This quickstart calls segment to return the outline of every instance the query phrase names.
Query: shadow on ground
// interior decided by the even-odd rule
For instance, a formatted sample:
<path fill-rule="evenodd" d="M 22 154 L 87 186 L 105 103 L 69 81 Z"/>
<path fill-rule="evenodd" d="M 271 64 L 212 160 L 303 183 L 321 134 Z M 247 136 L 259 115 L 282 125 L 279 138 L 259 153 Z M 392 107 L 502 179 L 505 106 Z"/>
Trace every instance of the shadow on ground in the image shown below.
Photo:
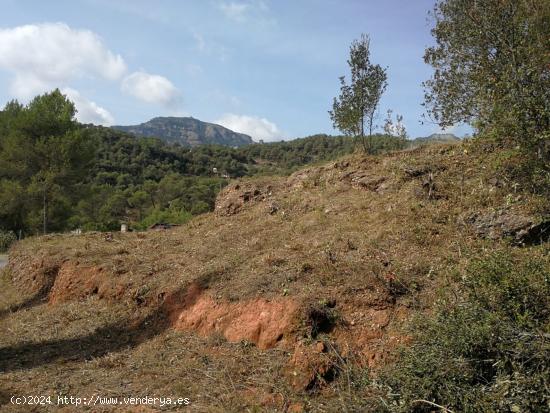
<path fill-rule="evenodd" d="M 74 338 L 31 343 L 23 343 L 12 346 L 0 348 L 0 373 L 4 373 L 17 370 L 30 369 L 43 365 L 61 361 L 83 361 L 103 356 L 109 353 L 133 348 L 151 339 L 165 331 L 171 326 L 170 314 L 177 308 L 182 309 L 192 304 L 196 298 L 196 292 L 190 294 L 187 288 L 171 294 L 150 313 L 140 320 L 130 319 L 98 328 L 94 333 L 84 336 Z M 47 295 L 48 291 L 41 291 L 32 298 L 17 306 L 15 310 L 29 307 L 39 304 Z"/>
<path fill-rule="evenodd" d="M 31 297 L 20 303 L 11 306 L 5 309 L 0 310 L 0 319 L 4 318 L 11 314 L 21 310 L 28 309 L 32 308 L 45 302 L 52 287 L 52 285 L 44 285 L 38 292 Z"/>
<path fill-rule="evenodd" d="M 11 314 L 24 309 L 29 309 L 44 303 L 46 301 L 51 290 L 52 289 L 56 279 L 59 272 L 59 266 L 54 266 L 44 271 L 44 282 L 42 286 L 34 295 L 22 302 L 17 304 L 12 305 L 5 309 L 0 310 L 0 320 Z"/>

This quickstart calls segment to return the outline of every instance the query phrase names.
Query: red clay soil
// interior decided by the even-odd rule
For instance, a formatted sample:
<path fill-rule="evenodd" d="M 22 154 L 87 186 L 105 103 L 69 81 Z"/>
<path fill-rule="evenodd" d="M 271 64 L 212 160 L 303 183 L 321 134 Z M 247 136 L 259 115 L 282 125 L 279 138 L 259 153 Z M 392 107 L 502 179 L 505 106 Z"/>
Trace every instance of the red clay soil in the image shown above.
<path fill-rule="evenodd" d="M 302 342 L 297 343 L 292 356 L 289 362 L 287 374 L 290 382 L 295 389 L 304 390 L 310 390 L 316 387 L 321 387 L 327 382 L 331 381 L 335 373 L 335 367 L 338 361 L 336 356 L 333 352 L 329 352 L 325 344 L 321 341 L 310 344 Z"/>
<path fill-rule="evenodd" d="M 99 298 L 104 298 L 115 299 L 121 297 L 125 290 L 123 285 L 115 285 L 110 281 L 110 277 L 100 268 L 96 267 L 83 267 L 71 262 L 65 262 L 60 267 L 54 283 L 49 295 L 49 303 L 54 304 L 82 299 L 94 294 L 97 294 Z"/>
<path fill-rule="evenodd" d="M 242 302 L 234 302 L 216 301 L 210 296 L 196 283 L 192 283 L 183 294 L 176 293 L 162 294 L 162 310 L 168 317 L 173 329 L 193 331 L 203 336 L 221 334 L 230 342 L 248 341 L 255 344 L 263 350 L 282 344 L 288 343 L 298 312 L 299 305 L 293 300 L 286 298 L 278 298 L 271 300 L 258 298 Z M 127 291 L 125 285 L 118 284 L 100 267 L 88 267 L 67 261 L 60 266 L 55 277 L 48 299 L 50 304 L 55 304 L 82 299 L 95 294 L 101 299 L 113 300 L 120 299 Z"/>
<path fill-rule="evenodd" d="M 162 311 L 168 317 L 169 325 L 177 330 L 191 331 L 205 337 L 218 334 L 231 342 L 249 341 L 261 349 L 280 347 L 293 351 L 288 368 L 289 380 L 295 388 L 304 390 L 323 386 L 323 380 L 329 381 L 336 362 L 334 349 L 328 349 L 322 341 L 305 344 L 299 340 L 296 327 L 301 314 L 302 304 L 295 299 L 281 297 L 272 299 L 260 298 L 234 302 L 214 299 L 199 283 L 193 282 L 182 292 L 162 293 L 158 295 Z M 356 363 L 372 368 L 384 362 L 385 357 L 405 338 L 394 336 L 384 331 L 391 321 L 405 319 L 407 311 L 402 311 L 379 297 L 379 304 L 343 300 L 339 306 L 346 321 L 343 325 L 336 326 L 330 335 L 341 356 L 354 359 Z M 55 304 L 82 299 L 96 293 L 99 299 L 113 300 L 122 298 L 128 292 L 125 285 L 118 284 L 100 267 L 88 267 L 67 261 L 58 268 L 48 299 L 50 304 Z"/>
<path fill-rule="evenodd" d="M 193 304 L 173 314 L 173 327 L 179 330 L 186 330 L 193 331 L 203 336 L 208 336 L 215 333 L 222 334 L 229 342 L 237 342 L 245 340 L 255 344 L 262 349 L 266 349 L 281 345 L 287 344 L 298 312 L 298 304 L 290 299 L 279 298 L 271 301 L 261 298 L 240 302 L 217 302 L 206 294 L 198 297 Z"/>
<path fill-rule="evenodd" d="M 197 282 L 193 282 L 183 291 L 164 291 L 156 294 L 158 301 L 145 304 L 158 306 L 167 317 L 170 326 L 178 330 L 191 331 L 203 336 L 220 335 L 231 342 L 249 341 L 262 349 L 281 347 L 293 352 L 288 368 L 290 382 L 296 388 L 305 390 L 323 385 L 323 377 L 330 376 L 336 362 L 333 349 L 327 349 L 323 343 L 317 342 L 306 345 L 300 341 L 297 326 L 304 309 L 304 304 L 295 298 L 281 297 L 270 299 L 258 297 L 243 301 L 216 300 Z M 389 302 L 383 294 L 378 293 L 370 297 L 340 300 L 338 306 L 343 322 L 334 326 L 330 336 L 340 355 L 347 359 L 353 359 L 355 363 L 373 368 L 384 363 L 391 350 L 407 339 L 389 333 L 386 329 L 391 322 L 406 319 L 408 311 Z M 49 283 L 51 288 L 47 297 L 50 304 L 55 304 L 84 299 L 92 295 L 109 301 L 119 300 L 132 293 L 130 288 L 101 267 L 80 265 L 78 261 L 67 261 L 57 264 L 41 260 L 32 265 L 34 289 Z"/>

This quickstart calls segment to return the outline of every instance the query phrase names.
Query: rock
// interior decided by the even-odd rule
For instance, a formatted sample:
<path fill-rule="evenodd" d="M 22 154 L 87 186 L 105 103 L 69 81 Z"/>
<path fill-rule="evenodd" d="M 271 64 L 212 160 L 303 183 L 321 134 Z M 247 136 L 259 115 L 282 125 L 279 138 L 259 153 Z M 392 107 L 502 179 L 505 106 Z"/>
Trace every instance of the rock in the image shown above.
<path fill-rule="evenodd" d="M 315 346 L 315 350 L 319 353 L 323 353 L 325 350 L 325 344 L 323 342 L 319 341 L 320 342 L 317 342 Z"/>
<path fill-rule="evenodd" d="M 505 186 L 505 182 L 497 177 L 492 177 L 494 178 L 491 178 L 486 182 L 490 185 L 494 187 L 501 188 Z"/>
<path fill-rule="evenodd" d="M 337 169 L 345 169 L 349 167 L 350 166 L 350 162 L 348 161 L 340 161 L 342 162 L 337 162 L 334 164 L 334 168 Z"/>
<path fill-rule="evenodd" d="M 278 212 L 279 208 L 279 205 L 277 203 L 273 202 L 271 202 L 268 207 L 269 214 L 272 215 L 273 215 Z"/>
<path fill-rule="evenodd" d="M 425 175 L 429 173 L 433 173 L 445 170 L 447 168 L 443 165 L 425 165 L 421 166 L 407 166 L 402 169 L 406 177 L 411 178 L 417 178 Z"/>
<path fill-rule="evenodd" d="M 508 237 L 512 238 L 513 242 L 518 245 L 529 245 L 538 244 L 549 241 L 550 236 L 550 219 L 538 219 L 534 217 L 514 213 L 507 211 L 497 211 L 484 214 L 475 214 L 471 216 L 466 220 L 474 229 L 477 235 L 483 238 L 496 240 Z"/>
<path fill-rule="evenodd" d="M 215 210 L 218 215 L 227 216 L 234 215 L 240 212 L 245 205 L 247 204 L 265 200 L 272 195 L 272 187 L 261 188 L 249 183 L 241 183 L 228 187 L 221 192 L 216 201 Z"/>
<path fill-rule="evenodd" d="M 364 177 L 357 179 L 353 179 L 352 182 L 359 187 L 362 188 L 373 191 L 377 191 L 382 183 L 386 181 L 385 177 Z"/>
<path fill-rule="evenodd" d="M 431 168 L 425 166 L 423 167 L 407 167 L 403 168 L 403 170 L 408 177 L 413 178 L 419 177 L 431 171 Z"/>

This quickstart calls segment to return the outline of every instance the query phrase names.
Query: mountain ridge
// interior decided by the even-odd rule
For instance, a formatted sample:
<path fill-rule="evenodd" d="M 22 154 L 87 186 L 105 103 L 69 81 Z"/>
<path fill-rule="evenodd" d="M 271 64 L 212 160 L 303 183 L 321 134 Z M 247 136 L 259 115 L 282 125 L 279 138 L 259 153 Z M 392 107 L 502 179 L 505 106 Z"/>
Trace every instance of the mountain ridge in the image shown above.
<path fill-rule="evenodd" d="M 227 146 L 245 146 L 254 142 L 249 135 L 244 134 L 233 131 L 223 126 L 216 124 L 199 120 L 192 117 L 154 117 L 148 121 L 137 125 L 116 125 L 111 128 L 119 130 L 142 137 L 157 137 L 169 143 L 177 143 L 181 145 L 191 147 L 208 144 L 217 144 Z"/>
<path fill-rule="evenodd" d="M 412 144 L 435 143 L 448 143 L 457 142 L 461 139 L 455 135 L 451 133 L 434 133 L 430 135 L 423 137 L 418 137 L 411 140 Z"/>

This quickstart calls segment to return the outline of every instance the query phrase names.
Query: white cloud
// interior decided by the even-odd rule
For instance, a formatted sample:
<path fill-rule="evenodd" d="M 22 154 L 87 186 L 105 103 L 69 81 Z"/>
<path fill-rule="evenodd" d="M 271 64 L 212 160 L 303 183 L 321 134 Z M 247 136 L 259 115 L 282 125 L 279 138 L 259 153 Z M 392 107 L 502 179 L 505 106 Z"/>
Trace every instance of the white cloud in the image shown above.
<path fill-rule="evenodd" d="M 219 4 L 220 11 L 221 10 L 227 18 L 234 20 L 238 22 L 244 22 L 246 19 L 246 13 L 250 8 L 250 4 L 239 2 L 231 2 L 229 3 L 223 2 Z"/>
<path fill-rule="evenodd" d="M 174 106 L 178 102 L 180 95 L 178 89 L 166 78 L 162 76 L 149 74 L 141 71 L 139 72 L 135 72 L 123 79 L 122 86 L 122 91 L 148 103 L 160 104 L 166 106 Z"/>
<path fill-rule="evenodd" d="M 196 49 L 202 52 L 206 50 L 207 48 L 206 42 L 204 38 L 200 33 L 194 32 L 193 31 L 192 35 L 196 43 Z"/>
<path fill-rule="evenodd" d="M 229 53 L 228 49 L 223 45 L 217 42 L 207 38 L 202 34 L 198 32 L 194 31 L 191 34 L 194 40 L 196 50 L 207 55 L 216 56 L 220 61 L 224 62 L 227 60 Z"/>
<path fill-rule="evenodd" d="M 262 140 L 267 142 L 281 140 L 282 138 L 282 133 L 275 124 L 264 118 L 254 117 L 255 116 L 238 115 L 229 113 L 223 115 L 221 118 L 214 122 L 234 131 L 246 134 L 250 136 L 257 141 Z"/>
<path fill-rule="evenodd" d="M 275 21 L 271 18 L 267 18 L 269 13 L 269 6 L 265 0 L 248 0 L 244 1 L 229 1 L 231 2 L 223 1 L 218 4 L 218 8 L 225 16 L 225 17 L 238 23 L 248 22 L 263 23 L 272 23 Z"/>
<path fill-rule="evenodd" d="M 13 73 L 14 77 L 11 87 L 13 95 L 21 99 L 27 99 L 36 94 L 65 85 L 74 78 L 89 77 L 99 77 L 111 80 L 120 79 L 126 71 L 126 65 L 122 57 L 113 53 L 104 46 L 100 37 L 91 31 L 73 29 L 62 23 L 43 23 L 45 24 L 19 26 L 14 28 L 0 29 L 0 68 Z"/>
<path fill-rule="evenodd" d="M 98 35 L 88 30 L 74 29 L 63 23 L 43 23 L 0 29 L 0 70 L 5 70 L 13 75 L 10 85 L 10 91 L 13 97 L 24 101 L 58 87 L 74 102 L 78 110 L 77 117 L 81 122 L 108 125 L 114 123 L 113 116 L 106 109 L 87 99 L 76 90 L 70 87 L 71 82 L 78 79 L 92 80 L 98 78 L 119 82 L 122 78 L 121 87 L 123 91 L 143 101 L 174 107 L 179 99 L 179 92 L 169 80 L 161 76 L 153 75 L 140 71 L 124 77 L 127 72 L 127 66 L 122 57 L 109 50 Z"/>
<path fill-rule="evenodd" d="M 83 123 L 90 123 L 108 126 L 114 124 L 114 117 L 105 109 L 96 104 L 96 103 L 85 98 L 76 90 L 69 88 L 65 88 L 60 91 L 67 96 L 75 105 L 78 111 L 76 116 L 79 121 Z"/>

